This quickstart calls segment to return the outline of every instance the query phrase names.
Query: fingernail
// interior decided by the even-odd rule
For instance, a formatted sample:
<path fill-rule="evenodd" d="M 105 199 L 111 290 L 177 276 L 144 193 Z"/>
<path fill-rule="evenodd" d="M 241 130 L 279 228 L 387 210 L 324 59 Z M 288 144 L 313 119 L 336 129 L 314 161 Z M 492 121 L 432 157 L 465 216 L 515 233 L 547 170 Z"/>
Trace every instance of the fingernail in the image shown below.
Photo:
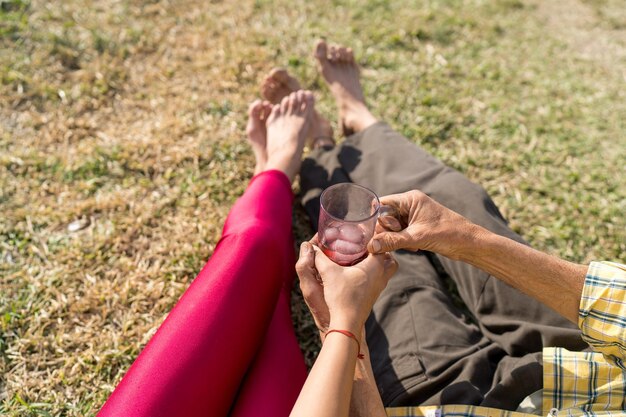
<path fill-rule="evenodd" d="M 373 240 L 372 243 L 372 247 L 375 253 L 380 251 L 382 247 L 380 241 L 378 240 Z"/>
<path fill-rule="evenodd" d="M 307 244 L 307 242 L 303 242 L 300 247 L 300 256 L 304 256 L 308 254 L 310 251 L 310 245 Z"/>

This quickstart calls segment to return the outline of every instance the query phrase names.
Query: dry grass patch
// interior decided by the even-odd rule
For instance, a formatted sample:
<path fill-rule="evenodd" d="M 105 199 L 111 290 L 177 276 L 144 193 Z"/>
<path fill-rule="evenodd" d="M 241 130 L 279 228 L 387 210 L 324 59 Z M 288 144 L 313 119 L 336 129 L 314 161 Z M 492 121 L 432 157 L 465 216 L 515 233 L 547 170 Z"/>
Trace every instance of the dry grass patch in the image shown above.
<path fill-rule="evenodd" d="M 620 260 L 626 249 L 625 223 L 626 107 L 622 75 L 586 57 L 551 31 L 544 16 L 531 4 L 515 1 L 370 1 L 364 2 L 282 1 L 226 2 L 121 0 L 85 1 L 2 0 L 0 10 L 0 413 L 7 415 L 93 416 L 212 252 L 229 209 L 252 175 L 253 157 L 243 138 L 246 105 L 258 95 L 258 81 L 274 65 L 285 65 L 309 87 L 318 91 L 320 111 L 333 117 L 333 105 L 309 57 L 314 40 L 322 35 L 354 47 L 362 65 L 365 90 L 374 112 L 427 150 L 486 186 L 515 228 L 539 248 L 583 263 L 596 258 Z M 294 319 L 309 364 L 319 348 L 308 312 L 294 290 Z M 602 31 L 622 31 L 613 2 L 586 2 L 588 6 L 617 20 Z M 296 206 L 293 222 L 298 242 L 311 234 L 304 212 Z"/>

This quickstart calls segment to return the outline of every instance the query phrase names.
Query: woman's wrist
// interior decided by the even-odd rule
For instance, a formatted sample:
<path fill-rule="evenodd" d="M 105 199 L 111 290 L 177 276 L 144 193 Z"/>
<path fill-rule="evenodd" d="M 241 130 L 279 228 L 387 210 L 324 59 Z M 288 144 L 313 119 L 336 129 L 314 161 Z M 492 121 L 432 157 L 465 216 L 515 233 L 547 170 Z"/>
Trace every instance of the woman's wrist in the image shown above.
<path fill-rule="evenodd" d="M 335 329 L 348 331 L 355 335 L 360 341 L 363 333 L 363 327 L 364 323 L 360 322 L 360 321 L 353 318 L 345 317 L 340 317 L 336 319 L 331 319 L 328 329 L 329 330 Z"/>

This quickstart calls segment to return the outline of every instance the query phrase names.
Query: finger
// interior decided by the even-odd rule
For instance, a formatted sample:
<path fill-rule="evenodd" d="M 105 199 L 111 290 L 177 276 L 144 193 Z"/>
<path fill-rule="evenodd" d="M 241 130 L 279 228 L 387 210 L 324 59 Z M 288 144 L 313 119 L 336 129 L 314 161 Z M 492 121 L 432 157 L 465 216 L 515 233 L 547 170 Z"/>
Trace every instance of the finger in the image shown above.
<path fill-rule="evenodd" d="M 315 253 L 315 266 L 317 270 L 323 279 L 324 277 L 333 274 L 339 274 L 342 267 L 338 265 L 328 258 L 318 246 L 313 246 Z"/>
<path fill-rule="evenodd" d="M 317 232 L 308 242 L 315 246 L 319 246 L 320 242 L 319 241 L 319 237 Z"/>
<path fill-rule="evenodd" d="M 400 193 L 398 194 L 394 194 L 383 196 L 379 198 L 381 206 L 382 205 L 389 206 L 396 209 L 400 208 L 400 207 L 402 203 L 405 199 L 407 193 Z"/>
<path fill-rule="evenodd" d="M 380 254 L 372 254 L 370 253 L 364 260 L 353 266 L 359 268 L 369 273 L 376 273 L 382 271 L 384 268 L 385 257 L 386 253 Z"/>
<path fill-rule="evenodd" d="M 406 229 L 399 232 L 386 232 L 380 233 L 373 237 L 371 241 L 368 244 L 368 251 L 374 254 L 382 253 L 402 249 L 411 249 L 415 247 L 416 243 L 410 234 Z"/>
<path fill-rule="evenodd" d="M 386 215 L 378 218 L 378 223 L 383 227 L 385 231 L 389 231 L 398 232 L 403 229 L 402 225 L 399 220 L 394 217 L 390 215 Z"/>
<path fill-rule="evenodd" d="M 300 278 L 300 288 L 305 302 L 312 314 L 317 327 L 323 332 L 328 328 L 328 324 L 330 320 L 330 314 L 324 296 L 323 287 L 318 279 L 317 272 L 315 268 L 315 253 L 311 244 L 307 242 L 303 242 L 300 249 L 300 256 L 296 265 L 296 269 Z"/>
<path fill-rule="evenodd" d="M 400 230 L 408 225 L 408 217 L 411 210 L 412 203 L 411 198 L 411 192 L 405 192 L 407 193 L 396 194 L 384 196 L 380 198 L 381 210 L 381 214 L 380 219 L 384 219 L 388 217 L 392 217 L 398 220 L 398 223 L 402 226 Z"/>
<path fill-rule="evenodd" d="M 303 242 L 300 247 L 299 257 L 296 263 L 296 271 L 300 279 L 306 279 L 310 273 L 312 268 L 314 268 L 315 264 L 315 255 L 313 250 L 311 246 L 308 242 Z"/>
<path fill-rule="evenodd" d="M 384 268 L 383 276 L 388 280 L 394 275 L 398 268 L 398 263 L 394 256 L 390 253 L 386 253 L 385 255 L 384 262 L 383 266 Z"/>
<path fill-rule="evenodd" d="M 313 297 L 319 297 L 318 293 L 322 294 L 322 288 L 317 278 L 317 272 L 315 266 L 315 254 L 312 246 L 307 242 L 303 242 L 300 247 L 300 253 L 299 258 L 296 264 L 296 271 L 300 280 L 300 285 L 304 298 Z"/>

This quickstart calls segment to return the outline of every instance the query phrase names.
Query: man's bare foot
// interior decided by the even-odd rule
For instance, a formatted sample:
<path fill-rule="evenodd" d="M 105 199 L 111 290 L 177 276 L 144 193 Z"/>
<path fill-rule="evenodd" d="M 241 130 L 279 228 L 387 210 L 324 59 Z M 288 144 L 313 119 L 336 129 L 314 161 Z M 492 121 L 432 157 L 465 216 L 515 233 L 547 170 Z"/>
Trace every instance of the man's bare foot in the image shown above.
<path fill-rule="evenodd" d="M 292 182 L 300 168 L 302 155 L 307 133 L 311 122 L 314 109 L 314 97 L 310 91 L 299 90 L 283 98 L 280 104 L 275 104 L 266 122 L 267 130 L 267 162 L 265 166 L 265 170 L 276 169 L 283 171 Z"/>
<path fill-rule="evenodd" d="M 248 111 L 249 118 L 247 123 L 246 132 L 255 157 L 256 163 L 254 174 L 255 175 L 263 171 L 267 162 L 266 143 L 266 122 L 272 110 L 272 105 L 267 101 L 257 100 L 250 104 Z"/>
<path fill-rule="evenodd" d="M 291 93 L 301 89 L 300 83 L 283 68 L 273 68 L 260 86 L 263 97 L 271 103 L 276 104 Z M 330 122 L 315 110 L 313 116 L 307 136 L 308 140 L 307 145 L 313 148 L 324 146 L 334 146 L 335 142 L 333 138 L 333 130 Z"/>
<path fill-rule="evenodd" d="M 377 120 L 370 112 L 366 105 L 359 79 L 359 70 L 353 55 L 352 49 L 340 46 L 328 46 L 324 40 L 319 40 L 316 46 L 315 55 L 322 75 L 326 81 L 336 101 L 343 130 L 345 135 L 360 131 L 374 124 Z"/>

